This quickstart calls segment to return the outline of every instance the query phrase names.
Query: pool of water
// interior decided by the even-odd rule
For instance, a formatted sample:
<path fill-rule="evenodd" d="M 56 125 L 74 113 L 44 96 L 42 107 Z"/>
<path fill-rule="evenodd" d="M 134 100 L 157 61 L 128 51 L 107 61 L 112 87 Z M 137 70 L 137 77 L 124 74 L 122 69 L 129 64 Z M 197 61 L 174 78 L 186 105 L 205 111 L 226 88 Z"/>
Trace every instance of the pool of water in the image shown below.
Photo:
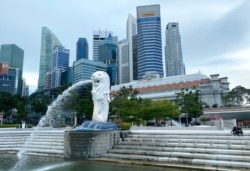
<path fill-rule="evenodd" d="M 74 161 L 66 160 L 62 158 L 43 157 L 39 156 L 25 156 L 20 160 L 19 161 L 17 156 L 13 154 L 0 154 L 0 171 L 164 171 L 187 171 L 191 169 L 181 169 L 161 167 L 144 166 L 138 165 L 119 164 L 115 163 L 100 162 L 96 161 L 88 160 L 82 160 Z"/>

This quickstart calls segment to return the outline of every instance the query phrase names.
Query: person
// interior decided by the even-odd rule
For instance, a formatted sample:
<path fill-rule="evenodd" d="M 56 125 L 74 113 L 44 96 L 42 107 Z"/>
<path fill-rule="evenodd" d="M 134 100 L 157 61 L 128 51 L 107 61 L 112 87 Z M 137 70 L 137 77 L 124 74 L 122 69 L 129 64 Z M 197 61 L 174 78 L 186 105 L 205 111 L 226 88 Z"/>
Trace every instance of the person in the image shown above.
<path fill-rule="evenodd" d="M 238 125 L 239 126 L 234 126 L 231 132 L 234 136 L 243 136 L 243 132 L 241 127 Z"/>
<path fill-rule="evenodd" d="M 234 136 L 236 135 L 236 131 L 237 127 L 235 126 L 234 126 L 231 132 Z"/>
<path fill-rule="evenodd" d="M 243 136 L 243 132 L 241 126 L 238 125 L 236 129 L 236 132 L 237 136 Z"/>

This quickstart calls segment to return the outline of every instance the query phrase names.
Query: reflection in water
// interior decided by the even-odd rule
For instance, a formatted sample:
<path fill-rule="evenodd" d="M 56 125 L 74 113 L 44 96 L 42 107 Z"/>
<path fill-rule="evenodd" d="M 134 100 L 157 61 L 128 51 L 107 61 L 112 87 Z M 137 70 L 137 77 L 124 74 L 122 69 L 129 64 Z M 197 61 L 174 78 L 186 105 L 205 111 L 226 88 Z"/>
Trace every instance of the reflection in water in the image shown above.
<path fill-rule="evenodd" d="M 162 167 L 155 167 L 147 166 L 133 165 L 121 164 L 113 163 L 99 162 L 91 160 L 74 161 L 66 160 L 62 158 L 45 157 L 39 156 L 26 156 L 25 164 L 22 164 L 22 166 L 17 166 L 17 168 L 13 169 L 13 167 L 18 161 L 18 159 L 16 155 L 8 154 L 1 154 L 0 157 L 0 171 L 7 171 L 11 169 L 17 171 L 129 171 L 183 171 L 188 171 L 188 169 L 177 169 Z"/>

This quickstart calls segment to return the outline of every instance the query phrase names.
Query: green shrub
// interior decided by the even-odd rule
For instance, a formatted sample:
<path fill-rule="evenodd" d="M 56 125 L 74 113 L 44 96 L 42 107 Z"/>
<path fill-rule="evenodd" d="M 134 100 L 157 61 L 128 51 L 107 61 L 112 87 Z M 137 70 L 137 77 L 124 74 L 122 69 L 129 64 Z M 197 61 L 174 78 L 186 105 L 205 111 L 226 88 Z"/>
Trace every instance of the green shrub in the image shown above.
<path fill-rule="evenodd" d="M 33 126 L 33 124 L 27 124 L 26 127 L 28 128 L 32 128 Z"/>
<path fill-rule="evenodd" d="M 59 124 L 59 126 L 58 127 L 62 128 L 66 127 L 66 124 Z"/>
<path fill-rule="evenodd" d="M 14 127 L 15 128 L 19 125 L 15 124 L 2 124 L 1 126 L 0 124 L 0 128 L 13 128 Z"/>
<path fill-rule="evenodd" d="M 124 122 L 119 125 L 122 131 L 123 130 L 129 130 L 131 126 L 131 124 L 126 122 Z"/>
<path fill-rule="evenodd" d="M 210 121 L 210 118 L 206 117 L 202 117 L 201 119 L 200 117 L 200 121 L 204 122 L 209 121 Z"/>

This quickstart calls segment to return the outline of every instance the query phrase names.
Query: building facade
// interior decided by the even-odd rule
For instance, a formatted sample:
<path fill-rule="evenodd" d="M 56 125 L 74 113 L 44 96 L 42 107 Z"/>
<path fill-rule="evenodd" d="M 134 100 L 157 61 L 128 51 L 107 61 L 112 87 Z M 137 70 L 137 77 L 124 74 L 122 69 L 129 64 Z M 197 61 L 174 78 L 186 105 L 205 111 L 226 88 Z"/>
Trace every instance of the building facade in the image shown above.
<path fill-rule="evenodd" d="M 133 53 L 133 66 L 132 64 L 133 70 L 133 80 L 138 80 L 138 57 L 137 53 L 138 55 L 137 50 L 137 35 L 134 35 L 132 39 L 132 45 L 133 51 L 132 49 Z"/>
<path fill-rule="evenodd" d="M 103 71 L 107 72 L 107 64 L 104 63 L 99 61 L 95 61 L 84 59 L 83 58 L 78 60 L 74 62 L 73 63 L 73 84 L 77 83 L 77 82 L 85 80 L 89 80 L 91 79 L 91 75 L 96 71 Z"/>
<path fill-rule="evenodd" d="M 72 85 L 73 81 L 73 67 L 68 67 L 66 70 L 62 71 L 61 76 L 61 85 Z"/>
<path fill-rule="evenodd" d="M 7 92 L 13 95 L 17 94 L 18 86 L 19 69 L 17 68 L 11 67 L 10 68 L 8 63 L 0 63 L 0 91 L 3 92 Z"/>
<path fill-rule="evenodd" d="M 179 24 L 177 23 L 168 23 L 166 27 L 166 37 L 165 56 L 165 66 L 166 76 L 185 75 L 185 66 L 183 62 L 183 58 L 181 42 L 181 38 L 179 30 Z"/>
<path fill-rule="evenodd" d="M 118 84 L 121 84 L 130 82 L 130 74 L 129 70 L 131 67 L 129 63 L 129 53 L 128 46 L 129 48 L 128 42 L 125 38 L 124 40 L 119 41 L 118 46 Z"/>
<path fill-rule="evenodd" d="M 61 73 L 66 70 L 69 66 L 69 55 L 70 51 L 61 46 L 54 46 L 53 55 L 53 66 L 51 78 L 51 87 L 56 87 L 61 86 Z"/>
<path fill-rule="evenodd" d="M 191 91 L 192 87 L 196 87 L 200 92 L 200 98 L 202 102 L 211 107 L 215 104 L 219 106 L 224 106 L 223 96 L 229 92 L 229 83 L 226 77 L 219 78 L 219 74 L 214 74 L 209 77 L 203 74 L 199 73 L 194 73 L 196 74 L 191 74 L 175 76 L 171 76 L 162 78 L 154 78 L 152 79 L 147 77 L 146 79 L 136 81 L 129 83 L 117 85 L 111 87 L 111 93 L 118 91 L 123 87 L 128 87 L 132 86 L 132 88 L 137 89 L 139 92 L 138 96 L 144 99 L 160 100 L 165 99 L 172 101 L 176 101 L 176 95 L 181 92 L 184 87 L 184 89 L 189 88 Z"/>
<path fill-rule="evenodd" d="M 126 27 L 127 36 L 126 40 L 127 38 L 128 50 L 128 75 L 129 81 L 127 82 L 132 82 L 135 78 L 134 79 L 133 59 L 133 36 L 137 35 L 137 22 L 135 17 L 130 14 L 128 16 Z M 124 81 L 123 83 L 125 83 Z"/>
<path fill-rule="evenodd" d="M 116 37 L 112 37 L 111 33 L 106 39 L 100 42 L 99 47 L 99 52 L 98 61 L 100 61 L 106 64 L 107 64 L 107 72 L 110 78 L 110 84 L 113 85 L 118 84 L 118 65 L 117 67 L 118 60 L 117 62 L 118 56 L 118 38 Z"/>
<path fill-rule="evenodd" d="M 1 45 L 0 56 L 0 62 L 8 63 L 10 67 L 19 69 L 18 70 L 18 80 L 17 85 L 18 83 L 17 94 L 19 94 L 21 97 L 23 93 L 23 91 L 22 93 L 23 87 L 23 80 L 22 76 L 23 72 L 24 52 L 21 48 L 14 44 L 3 44 L 5 45 Z"/>
<path fill-rule="evenodd" d="M 138 79 L 142 79 L 143 75 L 147 72 L 157 72 L 162 78 L 163 76 L 163 71 L 162 50 L 161 28 L 161 26 L 160 5 L 151 5 L 147 6 L 138 6 L 137 9 L 137 41 L 138 63 Z"/>
<path fill-rule="evenodd" d="M 76 44 L 76 60 L 83 58 L 85 59 L 89 59 L 88 55 L 89 53 L 89 48 L 88 43 L 86 38 L 79 38 Z"/>
<path fill-rule="evenodd" d="M 107 38 L 109 35 L 113 35 L 113 32 L 109 31 L 104 31 L 98 30 L 100 31 L 93 31 L 93 60 L 96 61 L 98 60 L 99 54 L 99 46 L 100 42 Z"/>
<path fill-rule="evenodd" d="M 41 41 L 40 58 L 39 74 L 38 83 L 38 90 L 41 90 L 45 88 L 45 83 L 46 83 L 50 82 L 46 79 L 46 74 L 51 76 L 51 72 L 53 68 L 53 52 L 54 46 L 62 46 L 61 42 L 59 40 L 54 34 L 52 31 L 51 31 L 46 27 L 42 27 Z"/>

